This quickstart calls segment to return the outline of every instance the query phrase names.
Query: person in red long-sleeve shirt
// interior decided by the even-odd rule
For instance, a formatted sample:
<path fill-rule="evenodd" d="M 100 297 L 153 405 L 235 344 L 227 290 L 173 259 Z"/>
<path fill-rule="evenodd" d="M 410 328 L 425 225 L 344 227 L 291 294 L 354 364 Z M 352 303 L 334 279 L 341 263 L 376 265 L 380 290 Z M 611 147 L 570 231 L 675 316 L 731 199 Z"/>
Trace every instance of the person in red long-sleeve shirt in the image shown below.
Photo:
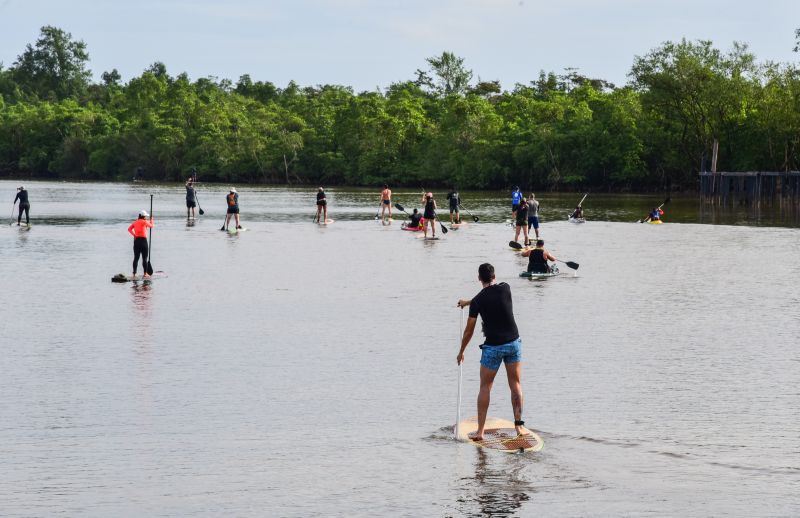
<path fill-rule="evenodd" d="M 147 211 L 143 210 L 139 213 L 138 219 L 133 222 L 128 228 L 128 232 L 134 237 L 133 249 L 134 253 L 133 266 L 133 277 L 136 276 L 139 258 L 141 254 L 144 273 L 144 278 L 148 278 L 149 274 L 147 273 L 148 253 L 147 228 L 153 228 L 153 217 L 148 215 Z"/>

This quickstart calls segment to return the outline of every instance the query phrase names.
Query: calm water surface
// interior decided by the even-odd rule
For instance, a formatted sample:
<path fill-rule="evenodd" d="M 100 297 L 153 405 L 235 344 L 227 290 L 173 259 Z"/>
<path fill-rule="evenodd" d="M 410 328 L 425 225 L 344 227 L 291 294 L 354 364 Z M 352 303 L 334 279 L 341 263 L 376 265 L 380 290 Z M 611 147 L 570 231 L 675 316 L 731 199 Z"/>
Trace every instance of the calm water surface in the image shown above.
<path fill-rule="evenodd" d="M 240 188 L 242 222 L 250 231 L 232 236 L 222 232 L 224 189 L 204 185 L 198 193 L 206 215 L 187 228 L 182 186 L 52 183 L 31 183 L 32 229 L 0 228 L 2 351 L 0 355 L 0 513 L 4 516 L 712 516 L 796 516 L 800 511 L 800 294 L 800 231 L 778 213 L 760 217 L 761 227 L 697 224 L 708 221 L 747 223 L 751 216 L 737 211 L 709 215 L 694 199 L 674 199 L 661 226 L 633 224 L 659 197 L 588 197 L 586 225 L 568 224 L 563 217 L 580 197 L 542 193 L 543 237 L 556 257 L 580 262 L 579 275 L 533 282 L 516 277 L 525 262 L 506 246 L 513 236 L 506 194 L 465 194 L 465 204 L 482 219 L 432 242 L 373 220 L 378 195 L 367 191 L 330 191 L 330 227 L 312 225 L 314 192 L 273 188 Z M 545 438 L 545 450 L 531 455 L 491 454 L 449 439 L 456 411 L 459 315 L 455 300 L 477 294 L 476 268 L 484 260 L 495 264 L 499 280 L 510 283 L 524 348 L 525 420 Z M 154 192 L 153 266 L 169 275 L 146 285 L 111 284 L 110 276 L 130 271 L 131 243 L 126 226 L 148 202 Z M 477 337 L 466 353 L 462 415 L 474 415 L 479 353 Z M 489 414 L 511 418 L 505 375 L 499 374 Z M 16 183 L 0 181 L 0 198 L 12 202 Z M 400 193 L 397 200 L 409 207 L 419 206 L 416 193 Z"/>

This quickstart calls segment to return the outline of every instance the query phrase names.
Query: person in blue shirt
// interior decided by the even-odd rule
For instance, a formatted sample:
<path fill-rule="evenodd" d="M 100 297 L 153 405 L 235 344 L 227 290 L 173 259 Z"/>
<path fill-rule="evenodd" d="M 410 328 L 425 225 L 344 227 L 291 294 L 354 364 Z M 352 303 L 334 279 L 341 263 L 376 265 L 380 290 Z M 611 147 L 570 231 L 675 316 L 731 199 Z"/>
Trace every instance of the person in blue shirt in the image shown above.
<path fill-rule="evenodd" d="M 517 210 L 522 199 L 523 195 L 519 187 L 517 185 L 512 192 L 512 220 L 516 220 L 516 216 Z"/>

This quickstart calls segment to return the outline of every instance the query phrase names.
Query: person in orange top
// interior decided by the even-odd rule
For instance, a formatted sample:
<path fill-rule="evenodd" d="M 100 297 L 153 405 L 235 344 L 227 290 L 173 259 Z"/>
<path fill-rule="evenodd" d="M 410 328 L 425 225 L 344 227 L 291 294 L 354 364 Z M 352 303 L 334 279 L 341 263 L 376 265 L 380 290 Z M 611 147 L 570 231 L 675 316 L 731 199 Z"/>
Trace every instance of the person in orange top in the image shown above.
<path fill-rule="evenodd" d="M 143 209 L 139 214 L 138 219 L 131 224 L 128 228 L 128 232 L 134 237 L 133 252 L 134 250 L 133 269 L 133 276 L 136 276 L 139 258 L 140 254 L 142 257 L 142 262 L 145 278 L 150 277 L 147 272 L 148 256 L 148 252 L 147 229 L 154 227 L 152 217 Z"/>

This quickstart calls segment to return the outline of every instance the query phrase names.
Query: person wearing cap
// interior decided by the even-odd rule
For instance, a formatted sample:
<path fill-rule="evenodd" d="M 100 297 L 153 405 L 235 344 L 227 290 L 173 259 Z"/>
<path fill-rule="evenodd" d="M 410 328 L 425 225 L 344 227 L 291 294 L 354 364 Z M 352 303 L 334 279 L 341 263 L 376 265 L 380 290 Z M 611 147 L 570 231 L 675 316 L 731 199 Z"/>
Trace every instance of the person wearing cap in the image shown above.
<path fill-rule="evenodd" d="M 536 241 L 536 245 L 534 249 L 523 251 L 521 255 L 525 257 L 529 257 L 527 272 L 532 273 L 551 273 L 552 270 L 547 260 L 555 262 L 557 258 L 551 254 L 548 250 L 544 248 L 544 241 L 540 239 Z"/>
<path fill-rule="evenodd" d="M 144 277 L 148 279 L 149 275 L 147 272 L 148 253 L 147 229 L 154 226 L 152 216 L 148 215 L 147 211 L 143 210 L 139 212 L 138 219 L 133 222 L 128 228 L 128 232 L 134 237 L 133 249 L 134 253 L 133 266 L 133 277 L 136 276 L 139 258 L 141 256 L 144 273 Z"/>
<path fill-rule="evenodd" d="M 324 191 L 323 187 L 319 187 L 316 197 L 316 203 L 317 209 L 315 219 L 315 223 L 327 223 L 327 203 L 326 194 Z M 323 218 L 320 221 L 320 216 Z"/>
<path fill-rule="evenodd" d="M 28 197 L 28 192 L 23 185 L 18 187 L 16 196 L 14 202 L 14 206 L 19 200 L 19 206 L 18 221 L 17 225 L 20 226 L 23 213 L 25 213 L 26 221 L 26 225 L 30 226 L 29 217 L 29 213 L 30 205 Z"/>
<path fill-rule="evenodd" d="M 227 230 L 228 228 L 231 217 L 233 215 L 235 219 L 235 229 L 241 229 L 239 213 L 238 194 L 235 188 L 231 187 L 229 193 L 226 197 L 227 211 L 225 223 L 221 230 Z"/>
<path fill-rule="evenodd" d="M 381 193 L 381 220 L 384 221 L 384 213 L 388 207 L 388 217 L 391 221 L 392 216 L 392 212 L 391 201 L 392 191 L 389 189 L 387 184 L 384 184 L 383 189 Z"/>
<path fill-rule="evenodd" d="M 530 228 L 533 227 L 537 240 L 539 237 L 539 219 L 538 215 L 539 207 L 539 202 L 535 198 L 535 194 L 531 193 L 527 200 L 528 210 L 528 231 L 530 234 Z"/>
<path fill-rule="evenodd" d="M 516 186 L 512 192 L 512 219 L 516 220 L 517 212 L 519 205 L 523 198 L 523 194 L 518 186 Z"/>
<path fill-rule="evenodd" d="M 432 230 L 432 237 L 435 238 L 436 203 L 431 192 L 428 192 L 423 195 L 422 202 L 424 205 L 424 211 L 423 215 L 424 219 L 423 227 L 424 237 L 427 238 L 427 229 L 429 225 Z"/>
<path fill-rule="evenodd" d="M 187 219 L 195 219 L 196 195 L 196 191 L 194 187 L 194 178 L 190 177 L 187 181 L 185 185 L 186 189 L 186 199 L 187 215 Z"/>

